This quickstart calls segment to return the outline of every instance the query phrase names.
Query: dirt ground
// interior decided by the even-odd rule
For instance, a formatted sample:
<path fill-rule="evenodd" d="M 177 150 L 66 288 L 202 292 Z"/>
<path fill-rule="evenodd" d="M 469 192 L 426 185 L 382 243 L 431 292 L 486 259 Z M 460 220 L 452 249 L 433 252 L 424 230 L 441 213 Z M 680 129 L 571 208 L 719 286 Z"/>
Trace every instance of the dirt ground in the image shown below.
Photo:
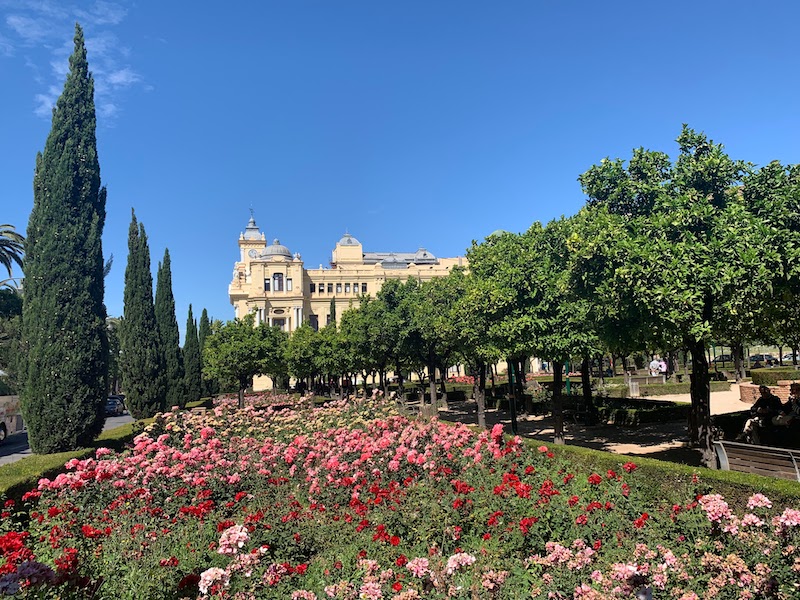
<path fill-rule="evenodd" d="M 581 424 L 565 423 L 565 438 L 567 444 L 633 456 L 640 456 L 697 466 L 701 464 L 701 456 L 699 450 L 688 447 L 687 426 L 685 420 L 641 425 L 637 427 L 626 427 L 602 425 L 587 426 Z M 518 432 L 520 436 L 552 443 L 554 432 L 553 416 L 526 416 L 518 419 Z M 738 385 L 732 384 L 729 391 L 711 393 L 711 415 L 749 410 L 750 405 L 740 401 Z M 477 408 L 474 401 L 450 403 L 449 411 L 440 410 L 440 419 L 477 424 Z M 506 432 L 511 433 L 510 414 L 506 410 L 486 409 L 487 426 L 491 427 L 497 423 L 502 423 Z M 654 397 L 654 399 L 690 403 L 688 393 Z"/>

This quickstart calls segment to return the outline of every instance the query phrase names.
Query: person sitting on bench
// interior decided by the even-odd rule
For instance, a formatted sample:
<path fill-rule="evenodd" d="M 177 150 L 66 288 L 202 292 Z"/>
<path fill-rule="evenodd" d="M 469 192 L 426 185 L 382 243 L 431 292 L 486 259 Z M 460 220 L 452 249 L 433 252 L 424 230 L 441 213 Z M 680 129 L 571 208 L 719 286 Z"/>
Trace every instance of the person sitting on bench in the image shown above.
<path fill-rule="evenodd" d="M 736 439 L 740 441 L 748 439 L 754 444 L 760 444 L 764 433 L 772 426 L 772 418 L 780 413 L 782 408 L 782 404 L 779 398 L 773 394 L 768 386 L 760 384 L 759 389 L 761 396 L 755 403 L 751 409 L 752 416 L 746 422 L 742 432 Z"/>
<path fill-rule="evenodd" d="M 800 422 L 800 383 L 795 382 L 790 385 L 790 394 L 786 403 L 782 405 L 781 412 L 772 419 L 773 425 L 787 427 Z"/>

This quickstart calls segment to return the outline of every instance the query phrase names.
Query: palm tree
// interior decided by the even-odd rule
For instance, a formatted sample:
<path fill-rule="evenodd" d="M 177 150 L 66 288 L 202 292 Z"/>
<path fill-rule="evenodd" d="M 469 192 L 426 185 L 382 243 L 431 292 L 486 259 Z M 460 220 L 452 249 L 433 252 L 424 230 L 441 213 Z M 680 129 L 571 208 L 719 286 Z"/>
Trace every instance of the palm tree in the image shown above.
<path fill-rule="evenodd" d="M 12 263 L 16 263 L 21 269 L 23 264 L 24 238 L 20 233 L 16 232 L 14 226 L 7 224 L 0 224 L 0 264 L 6 268 L 10 277 L 12 269 Z"/>

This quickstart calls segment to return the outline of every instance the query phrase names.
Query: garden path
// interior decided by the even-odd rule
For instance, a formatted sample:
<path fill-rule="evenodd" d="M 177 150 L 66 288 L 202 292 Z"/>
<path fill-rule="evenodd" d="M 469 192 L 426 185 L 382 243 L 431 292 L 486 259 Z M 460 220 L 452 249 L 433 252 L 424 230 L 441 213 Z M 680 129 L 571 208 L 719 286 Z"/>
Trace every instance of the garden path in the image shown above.
<path fill-rule="evenodd" d="M 685 421 L 676 421 L 641 425 L 637 427 L 626 427 L 602 425 L 591 426 L 567 424 L 565 435 L 567 444 L 633 456 L 640 456 L 697 466 L 701 466 L 701 452 L 688 446 L 687 427 Z M 554 421 L 552 416 L 525 416 L 518 419 L 518 432 L 520 436 L 540 440 L 546 443 L 552 443 L 554 432 Z M 738 385 L 732 383 L 730 391 L 711 392 L 711 409 L 712 415 L 748 410 L 750 405 L 740 401 Z M 474 401 L 451 402 L 448 411 L 440 410 L 440 419 L 471 424 L 477 424 L 477 408 Z M 507 433 L 511 433 L 510 415 L 506 410 L 487 409 L 486 418 L 488 428 L 500 422 Z M 653 399 L 690 403 L 689 394 L 677 394 L 666 396 L 659 396 Z"/>

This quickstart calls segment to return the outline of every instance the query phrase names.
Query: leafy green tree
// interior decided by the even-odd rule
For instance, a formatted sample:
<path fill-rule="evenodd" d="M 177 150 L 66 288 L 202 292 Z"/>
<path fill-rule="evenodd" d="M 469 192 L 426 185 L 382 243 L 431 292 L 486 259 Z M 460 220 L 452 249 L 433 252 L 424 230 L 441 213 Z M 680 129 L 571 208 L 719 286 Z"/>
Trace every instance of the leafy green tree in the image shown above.
<path fill-rule="evenodd" d="M 763 247 L 764 226 L 744 205 L 738 187 L 747 169 L 745 162 L 731 160 L 720 145 L 685 126 L 678 140 L 680 152 L 677 160 L 648 177 L 648 189 L 655 190 L 652 209 L 621 215 L 615 213 L 613 205 L 603 200 L 609 186 L 595 187 L 596 178 L 580 177 L 585 192 L 595 204 L 590 213 L 596 228 L 605 228 L 600 236 L 577 237 L 572 241 L 577 279 L 589 283 L 586 289 L 605 305 L 607 312 L 597 317 L 606 321 L 606 331 L 620 310 L 631 309 L 641 320 L 640 330 L 652 329 L 650 338 L 679 339 L 692 356 L 690 441 L 701 447 L 706 465 L 714 464 L 710 420 L 710 379 L 705 349 L 739 300 L 729 301 L 736 295 L 741 295 L 743 280 L 755 288 L 769 288 L 777 257 L 776 250 Z M 596 166 L 595 174 L 609 162 Z M 624 189 L 624 178 L 617 184 Z"/>
<path fill-rule="evenodd" d="M 315 362 L 315 356 L 317 352 L 317 333 L 308 323 L 304 323 L 294 331 L 288 339 L 286 351 L 286 361 L 289 374 L 294 377 L 299 381 L 307 382 L 318 373 Z"/>
<path fill-rule="evenodd" d="M 163 353 L 161 349 L 154 308 L 149 248 L 144 226 L 138 223 L 133 210 L 129 233 L 129 253 L 125 276 L 124 301 L 124 316 L 121 332 L 121 347 L 123 382 L 126 398 L 126 405 L 132 416 L 138 419 L 151 417 L 165 409 L 167 385 Z"/>
<path fill-rule="evenodd" d="M 175 313 L 175 303 L 172 288 L 171 263 L 169 252 L 166 248 L 163 260 L 159 265 L 157 273 L 157 282 L 155 296 L 155 316 L 159 337 L 160 347 L 164 357 L 166 388 L 166 407 L 178 406 L 183 408 L 187 400 L 185 382 L 184 362 L 180 344 L 179 330 Z"/>
<path fill-rule="evenodd" d="M 261 325 L 255 328 L 253 315 L 248 315 L 243 318 L 223 323 L 215 323 L 211 335 L 206 338 L 203 353 L 203 359 L 210 374 L 221 381 L 229 381 L 234 383 L 238 391 L 238 402 L 240 408 L 244 406 L 244 391 L 251 386 L 253 377 L 257 375 L 268 375 L 275 378 L 286 372 L 284 356 L 286 350 L 285 333 L 279 329 Z"/>
<path fill-rule="evenodd" d="M 436 384 L 436 369 L 441 368 L 443 381 L 447 363 L 454 353 L 457 343 L 456 323 L 452 320 L 452 311 L 457 300 L 463 293 L 463 273 L 457 272 L 444 277 L 432 279 L 419 285 L 413 284 L 406 301 L 408 305 L 408 313 L 411 317 L 409 335 L 410 350 L 427 369 L 429 376 L 429 389 L 433 414 L 438 414 L 438 406 Z M 442 398 L 443 407 L 447 409 L 446 390 Z M 413 279 L 405 284 L 410 285 Z"/>
<path fill-rule="evenodd" d="M 106 213 L 106 191 L 101 186 L 97 153 L 93 79 L 89 71 L 82 29 L 76 24 L 74 48 L 64 89 L 53 112 L 52 125 L 43 153 L 37 154 L 34 181 L 34 205 L 30 217 L 25 245 L 25 294 L 22 335 L 27 352 L 21 407 L 27 426 L 31 448 L 37 453 L 61 452 L 88 445 L 102 431 L 108 370 L 108 346 L 105 325 L 102 237 Z M 12 259 L 18 247 L 11 244 Z"/>
<path fill-rule="evenodd" d="M 186 333 L 183 351 L 185 374 L 185 382 L 187 402 L 198 401 L 201 397 L 202 384 L 201 371 L 201 360 L 200 349 L 197 331 L 197 324 L 193 317 L 191 304 L 190 303 L 186 326 Z"/>

